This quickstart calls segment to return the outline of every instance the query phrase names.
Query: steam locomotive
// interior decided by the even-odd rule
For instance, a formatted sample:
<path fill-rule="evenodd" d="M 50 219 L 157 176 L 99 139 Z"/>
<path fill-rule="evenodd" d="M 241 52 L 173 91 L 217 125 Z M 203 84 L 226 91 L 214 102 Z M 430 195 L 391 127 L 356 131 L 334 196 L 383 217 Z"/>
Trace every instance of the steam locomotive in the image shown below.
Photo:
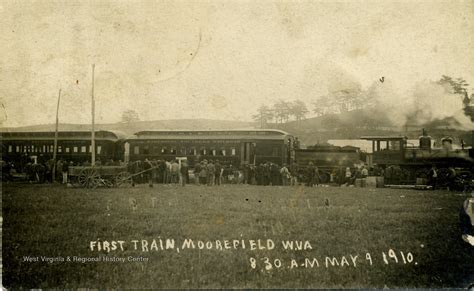
<path fill-rule="evenodd" d="M 474 149 L 453 149 L 453 139 L 447 136 L 441 140 L 442 146 L 435 148 L 432 143 L 433 139 L 423 130 L 422 134 L 419 138 L 419 146 L 408 144 L 406 136 L 363 136 L 361 139 L 372 141 L 372 163 L 385 169 L 392 167 L 399 167 L 401 171 L 401 181 L 407 183 L 411 183 L 418 178 L 429 178 L 430 169 L 434 166 L 437 170 L 438 179 L 441 184 L 445 184 L 449 180 L 449 176 L 455 173 L 456 179 L 461 180 L 456 183 L 465 183 L 472 180 L 472 175 L 474 172 Z"/>

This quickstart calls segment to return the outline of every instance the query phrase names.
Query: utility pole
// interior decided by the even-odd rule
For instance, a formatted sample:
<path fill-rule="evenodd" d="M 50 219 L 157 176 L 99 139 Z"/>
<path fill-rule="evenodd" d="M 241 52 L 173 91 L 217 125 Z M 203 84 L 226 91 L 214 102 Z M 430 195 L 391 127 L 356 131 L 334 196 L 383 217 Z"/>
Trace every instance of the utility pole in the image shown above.
<path fill-rule="evenodd" d="M 91 165 L 95 167 L 95 109 L 94 90 L 94 78 L 95 64 L 93 64 L 92 67 L 92 80 L 91 105 L 92 124 L 91 131 Z"/>
<path fill-rule="evenodd" d="M 57 104 L 56 116 L 55 131 L 54 141 L 53 158 L 52 177 L 52 182 L 54 183 L 56 176 L 56 165 L 58 141 L 58 129 L 59 117 L 58 119 L 59 107 L 60 103 L 61 89 L 59 89 Z"/>

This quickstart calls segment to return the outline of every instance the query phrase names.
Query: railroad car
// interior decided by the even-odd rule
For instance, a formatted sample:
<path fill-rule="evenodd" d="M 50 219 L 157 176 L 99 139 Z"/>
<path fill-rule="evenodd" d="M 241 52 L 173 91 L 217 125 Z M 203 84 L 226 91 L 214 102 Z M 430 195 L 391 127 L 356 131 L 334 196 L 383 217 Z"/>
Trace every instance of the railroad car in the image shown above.
<path fill-rule="evenodd" d="M 33 159 L 39 162 L 43 162 L 53 157 L 54 143 L 54 132 L 0 132 L 2 148 L 2 160 L 12 162 L 16 165 L 25 164 Z M 59 131 L 58 136 L 57 159 L 63 159 L 77 163 L 82 163 L 86 161 L 90 161 L 91 153 L 91 131 Z M 119 132 L 105 131 L 95 131 L 96 151 L 96 159 L 105 161 L 112 159 L 120 159 L 123 155 L 123 140 L 125 136 Z"/>
<path fill-rule="evenodd" d="M 171 160 L 177 158 L 186 158 L 191 166 L 202 160 L 218 160 L 225 164 L 231 164 L 236 167 L 245 164 L 259 164 L 268 161 L 279 164 L 289 163 L 293 157 L 293 136 L 283 131 L 277 130 L 251 129 L 247 130 L 161 130 L 141 131 L 136 133 L 125 141 L 124 149 L 126 161 L 144 160 L 145 158 L 152 159 Z"/>

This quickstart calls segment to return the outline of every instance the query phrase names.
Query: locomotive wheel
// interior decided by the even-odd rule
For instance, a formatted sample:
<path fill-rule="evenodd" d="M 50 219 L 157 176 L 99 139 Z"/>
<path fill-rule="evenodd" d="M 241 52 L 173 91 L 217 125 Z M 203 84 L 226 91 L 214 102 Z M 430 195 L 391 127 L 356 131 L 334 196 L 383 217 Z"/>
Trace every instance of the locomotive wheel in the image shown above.
<path fill-rule="evenodd" d="M 118 187 L 128 187 L 132 186 L 133 181 L 132 180 L 132 176 L 127 172 L 122 172 L 118 174 L 115 179 L 115 186 Z"/>
<path fill-rule="evenodd" d="M 449 170 L 445 168 L 441 168 L 437 170 L 437 185 L 441 187 L 447 187 L 449 184 Z"/>
<path fill-rule="evenodd" d="M 99 179 L 100 179 L 99 175 L 96 170 L 92 169 L 88 169 L 86 168 L 81 171 L 78 177 L 78 182 L 80 186 L 86 188 L 91 189 L 95 189 L 99 184 Z"/>

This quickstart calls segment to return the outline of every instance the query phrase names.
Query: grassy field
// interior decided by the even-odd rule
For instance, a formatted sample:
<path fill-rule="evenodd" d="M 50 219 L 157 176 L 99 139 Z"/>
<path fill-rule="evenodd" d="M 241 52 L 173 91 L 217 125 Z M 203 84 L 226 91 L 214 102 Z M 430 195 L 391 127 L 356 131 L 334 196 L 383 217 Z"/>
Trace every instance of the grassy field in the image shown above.
<path fill-rule="evenodd" d="M 150 188 L 143 186 L 126 189 L 105 189 L 87 190 L 44 185 L 15 185 L 3 185 L 2 201 L 3 215 L 3 284 L 8 288 L 89 287 L 93 288 L 228 287 L 254 288 L 261 287 L 303 288 L 318 287 L 465 287 L 474 273 L 473 250 L 462 241 L 458 224 L 460 207 L 468 195 L 441 191 L 425 191 L 355 188 L 260 187 L 231 185 L 223 187 L 190 186 L 184 187 L 157 186 Z M 109 257 L 148 257 L 148 262 L 41 262 L 25 262 L 23 256 L 38 257 Z M 174 249 L 142 251 L 141 244 L 136 251 L 131 240 L 160 241 L 158 240 L 175 239 Z M 108 252 L 89 249 L 90 241 L 125 241 L 125 249 Z M 213 249 L 182 249 L 184 239 L 212 241 Z M 300 250 L 285 250 L 280 242 L 285 240 L 309 241 L 312 249 Z M 246 248 L 215 249 L 215 240 L 245 240 Z M 273 250 L 251 250 L 249 239 L 265 242 L 270 239 L 276 244 Z M 326 257 L 336 258 L 340 266 L 326 265 Z M 319 266 L 310 267 L 304 259 L 318 259 Z M 132 197 L 138 202 L 135 211 L 129 202 Z M 268 271 L 265 257 L 273 266 Z M 355 268 L 351 258 L 357 256 Z M 388 264 L 384 262 L 383 251 L 386 255 Z M 348 265 L 343 263 L 343 255 L 348 261 Z M 298 267 L 290 264 L 297 261 Z"/>

